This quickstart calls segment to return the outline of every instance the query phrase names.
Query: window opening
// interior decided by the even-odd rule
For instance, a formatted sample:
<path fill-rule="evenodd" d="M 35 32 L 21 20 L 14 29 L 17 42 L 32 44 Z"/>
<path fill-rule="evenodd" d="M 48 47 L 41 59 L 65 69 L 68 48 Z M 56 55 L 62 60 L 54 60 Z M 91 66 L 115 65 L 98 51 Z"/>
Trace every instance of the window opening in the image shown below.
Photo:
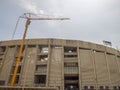
<path fill-rule="evenodd" d="M 47 66 L 45 65 L 37 65 L 36 68 L 36 72 L 45 73 L 46 73 Z"/>
<path fill-rule="evenodd" d="M 46 82 L 46 75 L 37 75 L 36 74 L 34 83 L 37 85 L 41 86 L 45 86 Z"/>
<path fill-rule="evenodd" d="M 39 61 L 43 61 L 43 62 L 48 60 L 48 55 L 38 55 L 38 59 Z"/>
<path fill-rule="evenodd" d="M 77 58 L 77 55 L 64 55 L 64 58 Z"/>
<path fill-rule="evenodd" d="M 79 90 L 79 83 L 78 80 L 79 82 L 78 78 L 79 80 L 78 76 L 67 76 L 63 77 L 65 78 L 65 90 Z"/>
<path fill-rule="evenodd" d="M 1 46 L 0 48 L 0 52 L 5 52 L 6 48 L 5 46 Z"/>
<path fill-rule="evenodd" d="M 64 52 L 67 53 L 77 52 L 77 48 L 75 47 L 64 47 Z"/>
<path fill-rule="evenodd" d="M 44 46 L 39 46 L 39 50 L 38 48 L 39 51 L 37 52 L 42 53 L 48 53 L 48 47 Z"/>
<path fill-rule="evenodd" d="M 5 85 L 5 81 L 1 80 L 0 81 L 0 86 L 4 86 Z"/>

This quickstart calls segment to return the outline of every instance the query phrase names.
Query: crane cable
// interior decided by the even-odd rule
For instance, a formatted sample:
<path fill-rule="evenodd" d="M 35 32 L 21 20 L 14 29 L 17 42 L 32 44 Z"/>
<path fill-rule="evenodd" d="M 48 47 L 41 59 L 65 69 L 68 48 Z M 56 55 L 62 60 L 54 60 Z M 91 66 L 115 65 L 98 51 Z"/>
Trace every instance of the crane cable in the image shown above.
<path fill-rule="evenodd" d="M 20 19 L 20 17 L 19 17 L 15 26 L 14 32 L 13 32 L 11 40 L 13 40 L 14 37 L 18 26 Z"/>

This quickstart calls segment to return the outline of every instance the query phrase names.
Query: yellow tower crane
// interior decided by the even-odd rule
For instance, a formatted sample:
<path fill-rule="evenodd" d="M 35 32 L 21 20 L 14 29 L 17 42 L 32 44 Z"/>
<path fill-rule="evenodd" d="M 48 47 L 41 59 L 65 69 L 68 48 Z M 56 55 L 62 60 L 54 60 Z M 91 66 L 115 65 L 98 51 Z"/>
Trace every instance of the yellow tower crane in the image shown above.
<path fill-rule="evenodd" d="M 69 18 L 60 18 L 59 17 L 57 18 L 53 17 L 49 18 L 51 17 L 44 18 L 40 18 L 30 17 L 35 14 L 29 13 L 24 13 L 24 15 L 19 17 L 22 18 L 26 19 L 25 29 L 22 40 L 21 41 L 20 49 L 19 50 L 16 61 L 15 67 L 13 71 L 13 74 L 10 81 L 10 86 L 14 86 L 16 77 L 18 71 L 19 63 L 20 65 L 20 60 L 24 46 L 26 35 L 28 28 L 29 24 L 30 26 L 31 20 L 69 20 Z"/>

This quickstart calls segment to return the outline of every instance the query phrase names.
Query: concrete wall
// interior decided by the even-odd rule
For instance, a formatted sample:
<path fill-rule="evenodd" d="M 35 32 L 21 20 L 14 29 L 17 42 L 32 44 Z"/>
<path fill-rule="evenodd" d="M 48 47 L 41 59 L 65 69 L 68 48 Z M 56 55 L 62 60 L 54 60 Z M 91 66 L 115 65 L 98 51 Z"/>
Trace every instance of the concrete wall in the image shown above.
<path fill-rule="evenodd" d="M 94 52 L 95 58 L 94 57 L 95 61 L 95 65 L 96 69 L 97 80 L 98 86 L 105 86 L 103 85 L 108 86 L 110 85 L 109 80 L 109 75 L 107 66 L 106 57 L 104 52 Z"/>
<path fill-rule="evenodd" d="M 22 69 L 23 70 L 22 73 L 21 81 L 21 85 L 29 86 L 33 86 L 34 82 L 34 76 L 36 63 L 36 59 L 37 49 L 35 46 L 27 46 L 26 49 L 26 53 L 24 59 L 24 65 Z"/>
<path fill-rule="evenodd" d="M 2 64 L 5 64 L 0 68 L 2 68 L 0 72 L 0 79 L 1 81 L 5 81 L 6 86 L 7 85 L 9 81 L 10 77 L 10 73 L 12 68 L 13 62 L 15 58 L 14 59 L 15 55 L 16 47 L 7 47 L 6 50 L 6 54 L 5 52 L 6 56 L 5 54 L 3 60 L 5 61 L 3 62 L 2 60 Z"/>
<path fill-rule="evenodd" d="M 94 86 L 95 85 L 94 80 L 94 70 L 93 63 L 92 59 L 91 50 L 80 49 L 80 55 L 81 69 L 80 67 L 81 71 L 81 75 L 82 73 L 81 78 L 82 82 L 82 86 Z"/>
<path fill-rule="evenodd" d="M 51 60 L 50 65 L 50 70 L 49 83 L 50 86 L 54 86 L 55 85 L 61 87 L 62 81 L 61 83 L 62 79 L 62 48 L 58 48 L 52 47 L 51 54 L 51 58 L 50 62 Z"/>

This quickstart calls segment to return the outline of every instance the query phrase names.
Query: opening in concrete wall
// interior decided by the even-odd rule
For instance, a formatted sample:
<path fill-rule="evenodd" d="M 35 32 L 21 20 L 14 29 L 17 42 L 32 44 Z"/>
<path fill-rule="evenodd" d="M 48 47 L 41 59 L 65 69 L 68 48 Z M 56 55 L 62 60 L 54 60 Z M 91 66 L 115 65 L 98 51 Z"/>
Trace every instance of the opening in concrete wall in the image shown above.
<path fill-rule="evenodd" d="M 0 67 L 2 63 L 2 58 L 0 58 Z"/>
<path fill-rule="evenodd" d="M 0 52 L 5 52 L 6 48 L 5 46 L 1 46 L 0 48 Z"/>
<path fill-rule="evenodd" d="M 20 59 L 20 63 L 24 62 L 23 61 L 23 56 L 21 56 Z M 17 57 L 15 57 L 14 64 L 16 63 Z"/>
<path fill-rule="evenodd" d="M 48 55 L 38 55 L 37 57 L 38 61 L 42 61 L 43 62 L 48 60 Z"/>
<path fill-rule="evenodd" d="M 35 86 L 39 86 L 44 87 L 46 84 L 46 75 L 35 75 L 35 79 L 34 80 Z"/>
<path fill-rule="evenodd" d="M 21 75 L 16 75 L 15 82 L 15 86 L 17 86 L 19 84 L 20 76 Z M 10 82 L 12 78 L 12 73 L 9 78 L 8 82 L 10 85 Z"/>
<path fill-rule="evenodd" d="M 109 90 L 109 86 L 99 86 L 99 89 L 102 90 Z M 116 90 L 116 89 L 115 88 L 115 90 Z"/>
<path fill-rule="evenodd" d="M 49 51 L 48 46 L 39 46 L 38 49 L 38 53 L 48 53 L 48 49 Z"/>
<path fill-rule="evenodd" d="M 36 72 L 39 73 L 46 73 L 47 67 L 47 65 L 36 65 Z"/>
<path fill-rule="evenodd" d="M 20 74 L 21 72 L 21 66 L 18 66 L 18 69 L 17 74 Z M 14 65 L 11 70 L 11 74 L 13 74 L 15 67 Z"/>
<path fill-rule="evenodd" d="M 28 48 L 32 48 L 36 47 L 36 45 L 28 45 Z"/>
<path fill-rule="evenodd" d="M 5 81 L 4 80 L 0 80 L 0 86 L 4 86 L 5 85 Z"/>
<path fill-rule="evenodd" d="M 83 89 L 86 90 L 94 90 L 94 86 L 84 86 Z M 102 90 L 104 90 L 103 88 Z"/>
<path fill-rule="evenodd" d="M 64 52 L 67 53 L 77 52 L 77 48 L 75 47 L 64 47 Z"/>
<path fill-rule="evenodd" d="M 64 55 L 64 58 L 77 58 L 77 55 Z"/>
<path fill-rule="evenodd" d="M 65 82 L 64 80 L 65 87 L 65 90 L 79 90 L 79 76 L 78 75 L 74 76 L 70 75 L 72 76 L 65 76 L 64 78 Z"/>

